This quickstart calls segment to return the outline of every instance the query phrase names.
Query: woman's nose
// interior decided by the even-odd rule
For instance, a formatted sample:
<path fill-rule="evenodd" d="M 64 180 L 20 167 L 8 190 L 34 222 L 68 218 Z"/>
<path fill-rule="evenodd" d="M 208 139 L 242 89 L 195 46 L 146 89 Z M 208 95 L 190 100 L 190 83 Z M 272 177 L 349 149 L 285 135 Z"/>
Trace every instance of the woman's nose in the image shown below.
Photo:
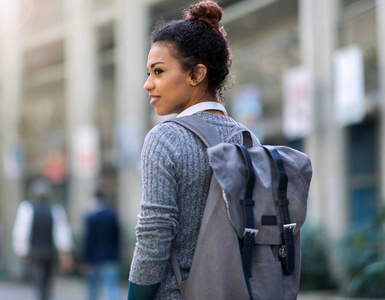
<path fill-rule="evenodd" d="M 153 89 L 154 85 L 152 81 L 151 82 L 150 77 L 148 77 L 143 87 L 146 91 L 149 91 Z"/>

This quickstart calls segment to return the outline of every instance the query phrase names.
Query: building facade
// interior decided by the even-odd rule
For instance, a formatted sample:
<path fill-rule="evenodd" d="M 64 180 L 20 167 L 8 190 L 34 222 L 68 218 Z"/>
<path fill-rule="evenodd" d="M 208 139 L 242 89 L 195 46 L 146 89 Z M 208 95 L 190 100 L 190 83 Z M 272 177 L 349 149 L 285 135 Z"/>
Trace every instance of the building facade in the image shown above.
<path fill-rule="evenodd" d="M 133 0 L 14 0 L 0 2 L 0 145 L 2 149 L 0 179 L 0 268 L 10 277 L 20 277 L 22 273 L 21 263 L 10 248 L 13 222 L 17 206 L 26 196 L 26 189 L 31 179 L 42 174 L 53 182 L 55 201 L 62 203 L 68 212 L 76 241 L 81 231 L 81 219 L 93 190 L 98 182 L 105 184 L 109 198 L 118 208 L 120 219 L 124 226 L 125 256 L 128 267 L 134 244 L 134 231 L 141 195 L 140 168 L 139 164 L 141 147 L 145 134 L 158 120 L 154 116 L 143 88 L 151 27 L 160 19 L 168 20 L 180 17 L 182 9 L 194 1 L 158 0 L 137 1 Z M 314 173 L 309 200 L 307 223 L 323 228 L 331 241 L 338 240 L 350 226 L 364 223 L 374 216 L 385 200 L 385 124 L 385 0 L 256 0 L 252 1 L 218 0 L 224 11 L 223 21 L 233 53 L 233 87 L 225 92 L 226 104 L 232 115 L 252 128 L 264 143 L 292 145 L 306 152 L 312 159 Z"/>

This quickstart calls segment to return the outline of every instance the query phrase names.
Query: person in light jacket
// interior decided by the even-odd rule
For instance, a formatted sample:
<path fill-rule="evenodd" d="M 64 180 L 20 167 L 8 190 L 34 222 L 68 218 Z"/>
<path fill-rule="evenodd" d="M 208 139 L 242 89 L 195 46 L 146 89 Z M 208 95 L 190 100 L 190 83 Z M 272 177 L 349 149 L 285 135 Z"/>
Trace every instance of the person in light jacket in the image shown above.
<path fill-rule="evenodd" d="M 45 300 L 50 299 L 50 293 L 52 282 L 52 269 L 57 253 L 59 256 L 59 260 L 62 271 L 67 272 L 72 272 L 74 264 L 71 252 L 73 247 L 72 235 L 65 211 L 61 205 L 50 203 L 50 183 L 41 177 L 32 182 L 30 189 L 30 200 L 21 202 L 17 210 L 13 231 L 13 248 L 15 253 L 28 261 L 32 270 L 33 279 L 36 289 L 37 296 L 39 300 Z"/>

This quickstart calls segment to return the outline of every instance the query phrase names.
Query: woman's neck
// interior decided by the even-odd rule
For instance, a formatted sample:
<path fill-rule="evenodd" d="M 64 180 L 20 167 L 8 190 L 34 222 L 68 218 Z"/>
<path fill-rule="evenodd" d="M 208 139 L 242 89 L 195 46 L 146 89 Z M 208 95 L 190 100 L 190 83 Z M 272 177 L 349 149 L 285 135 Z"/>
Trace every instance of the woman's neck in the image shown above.
<path fill-rule="evenodd" d="M 205 112 L 206 112 L 218 115 L 226 116 L 222 111 L 214 110 L 205 110 Z"/>

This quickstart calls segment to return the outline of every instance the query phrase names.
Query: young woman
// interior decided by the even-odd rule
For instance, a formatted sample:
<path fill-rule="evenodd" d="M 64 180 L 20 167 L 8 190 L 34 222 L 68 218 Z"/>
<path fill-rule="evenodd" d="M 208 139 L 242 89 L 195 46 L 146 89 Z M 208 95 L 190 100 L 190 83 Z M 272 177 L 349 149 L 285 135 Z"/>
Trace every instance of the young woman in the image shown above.
<path fill-rule="evenodd" d="M 205 145 L 192 133 L 176 123 L 163 123 L 153 128 L 146 136 L 142 152 L 143 197 L 136 232 L 137 241 L 130 271 L 128 299 L 182 299 L 170 262 L 170 249 L 174 246 L 181 271 L 183 280 L 187 278 L 193 257 L 212 174 L 209 164 Z M 209 124 L 223 142 L 231 130 L 237 123 L 228 116 L 222 104 L 222 93 L 231 64 L 230 51 L 225 32 L 220 23 L 223 11 L 214 1 L 203 1 L 189 7 L 185 12 L 185 19 L 158 25 L 152 33 L 152 45 L 147 61 L 148 78 L 144 85 L 144 89 L 149 92 L 150 102 L 158 115 L 165 115 L 175 113 L 181 116 L 196 114 Z"/>

